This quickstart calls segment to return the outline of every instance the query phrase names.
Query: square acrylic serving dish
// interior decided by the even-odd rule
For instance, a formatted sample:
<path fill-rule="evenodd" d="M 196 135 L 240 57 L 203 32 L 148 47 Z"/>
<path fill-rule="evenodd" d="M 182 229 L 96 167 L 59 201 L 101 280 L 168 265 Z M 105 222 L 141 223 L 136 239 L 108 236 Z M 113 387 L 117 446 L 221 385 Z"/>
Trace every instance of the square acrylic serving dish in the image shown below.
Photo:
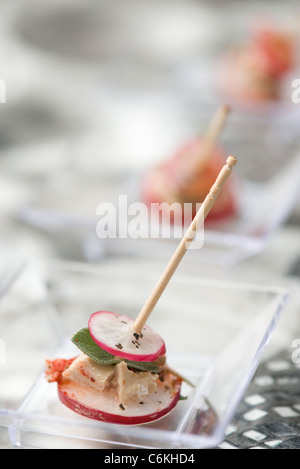
<path fill-rule="evenodd" d="M 130 426 L 111 424 L 85 418 L 74 413 L 59 402 L 55 383 L 48 383 L 44 376 L 45 359 L 74 357 L 78 352 L 70 339 L 73 334 L 86 325 L 91 314 L 101 309 L 117 312 L 135 318 L 157 281 L 157 274 L 148 269 L 139 272 L 115 261 L 93 267 L 85 264 L 54 261 L 23 266 L 2 293 L 0 305 L 1 343 L 0 380 L 0 425 L 6 427 L 13 446 L 28 448 L 125 448 L 183 449 L 213 448 L 222 442 L 227 428 L 257 367 L 288 297 L 286 290 L 276 288 L 225 282 L 175 275 L 147 323 L 165 339 L 168 364 L 194 383 L 194 388 L 183 383 L 181 393 L 184 397 L 168 415 L 149 424 Z"/>

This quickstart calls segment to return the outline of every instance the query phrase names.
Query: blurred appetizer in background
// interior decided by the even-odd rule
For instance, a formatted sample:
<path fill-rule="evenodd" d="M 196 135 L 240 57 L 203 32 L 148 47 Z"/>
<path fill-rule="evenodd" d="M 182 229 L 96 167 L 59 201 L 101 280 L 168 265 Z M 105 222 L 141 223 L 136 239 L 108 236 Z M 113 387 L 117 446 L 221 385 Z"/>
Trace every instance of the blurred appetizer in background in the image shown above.
<path fill-rule="evenodd" d="M 177 202 L 184 208 L 184 204 L 192 204 L 191 216 L 194 217 L 197 210 L 197 204 L 202 203 L 215 180 L 220 168 L 225 163 L 225 152 L 218 141 L 230 109 L 227 105 L 222 105 L 217 110 L 203 136 L 194 139 L 184 144 L 174 155 L 157 167 L 150 169 L 145 175 L 141 184 L 141 199 L 149 206 L 157 203 L 161 212 L 165 203 L 169 206 Z M 206 219 L 206 223 L 219 222 L 236 216 L 238 212 L 233 181 L 227 181 L 217 201 Z M 171 212 L 171 223 L 184 224 L 184 217 Z"/>
<path fill-rule="evenodd" d="M 217 87 L 221 94 L 239 101 L 253 100 L 257 102 L 261 101 L 280 100 L 283 96 L 283 85 L 285 77 L 293 70 L 296 64 L 296 41 L 295 36 L 291 30 L 287 27 L 281 27 L 270 22 L 264 22 L 256 25 L 250 29 L 249 36 L 245 44 L 236 47 L 226 52 L 222 58 L 219 65 L 217 81 Z"/>

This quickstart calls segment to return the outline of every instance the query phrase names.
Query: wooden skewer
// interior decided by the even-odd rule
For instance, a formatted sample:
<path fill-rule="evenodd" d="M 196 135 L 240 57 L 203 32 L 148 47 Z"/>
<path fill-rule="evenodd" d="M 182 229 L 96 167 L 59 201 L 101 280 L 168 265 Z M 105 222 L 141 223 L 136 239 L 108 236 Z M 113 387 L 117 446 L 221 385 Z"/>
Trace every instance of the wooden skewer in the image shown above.
<path fill-rule="evenodd" d="M 207 163 L 209 161 L 218 141 L 222 130 L 225 124 L 228 115 L 230 111 L 230 107 L 227 105 L 223 105 L 218 108 L 211 121 L 208 128 L 203 136 L 203 140 L 200 149 L 196 148 L 183 163 L 183 167 L 181 173 L 181 185 L 187 185 L 195 176 Z"/>
<path fill-rule="evenodd" d="M 204 138 L 207 139 L 211 140 L 215 143 L 216 143 L 223 128 L 227 117 L 230 111 L 230 107 L 227 105 L 221 105 L 217 110 L 211 121 L 209 126 L 207 130 L 204 135 Z"/>
<path fill-rule="evenodd" d="M 211 188 L 203 203 L 194 218 L 191 224 L 187 230 L 178 247 L 168 264 L 160 279 L 154 289 L 135 321 L 133 328 L 133 332 L 139 335 L 148 318 L 153 310 L 176 270 L 188 249 L 190 244 L 194 239 L 196 235 L 215 202 L 222 189 L 224 184 L 230 175 L 233 167 L 237 164 L 237 159 L 233 156 L 229 156 L 226 161 L 226 165 L 221 170 L 214 184 Z"/>

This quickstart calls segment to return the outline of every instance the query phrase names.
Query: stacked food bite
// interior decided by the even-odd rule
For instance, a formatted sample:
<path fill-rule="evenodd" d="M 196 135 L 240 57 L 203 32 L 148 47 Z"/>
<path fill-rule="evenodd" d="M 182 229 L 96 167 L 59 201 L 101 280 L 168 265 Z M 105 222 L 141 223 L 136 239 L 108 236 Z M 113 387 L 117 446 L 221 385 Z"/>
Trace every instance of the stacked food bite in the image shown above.
<path fill-rule="evenodd" d="M 93 314 L 90 318 L 88 327 L 81 330 L 73 336 L 72 341 L 80 349 L 81 353 L 71 360 L 47 360 L 46 376 L 50 382 L 57 382 L 60 401 L 72 410 L 87 417 L 108 422 L 122 424 L 139 424 L 153 421 L 163 416 L 175 407 L 179 399 L 182 379 L 168 368 L 165 355 L 166 351 L 165 344 L 162 338 L 146 325 L 140 334 L 136 334 L 132 328 L 134 321 L 126 316 L 106 311 L 100 311 Z"/>
<path fill-rule="evenodd" d="M 275 101 L 282 98 L 282 86 L 285 76 L 293 70 L 295 66 L 295 40 L 292 33 L 276 25 L 268 24 L 263 24 L 254 28 L 245 44 L 233 48 L 227 51 L 221 59 L 217 78 L 218 88 L 222 94 L 242 102 L 253 100 L 253 105 L 258 102 Z"/>

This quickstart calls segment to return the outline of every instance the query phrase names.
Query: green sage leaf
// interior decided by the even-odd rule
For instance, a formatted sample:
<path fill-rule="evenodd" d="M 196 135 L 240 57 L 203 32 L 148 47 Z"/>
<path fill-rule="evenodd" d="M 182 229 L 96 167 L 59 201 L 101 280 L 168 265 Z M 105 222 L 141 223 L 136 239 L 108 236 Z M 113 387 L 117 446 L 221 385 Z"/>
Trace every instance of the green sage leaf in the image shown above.
<path fill-rule="evenodd" d="M 71 339 L 74 344 L 85 354 L 94 361 L 99 364 L 104 365 L 116 365 L 122 361 L 122 359 L 116 357 L 108 352 L 104 350 L 96 344 L 93 340 L 91 336 L 88 328 L 82 328 Z M 159 373 L 160 368 L 152 362 L 147 362 L 133 361 L 125 359 L 128 368 L 138 372 L 142 372 Z"/>
<path fill-rule="evenodd" d="M 152 373 L 156 373 L 158 374 L 160 370 L 160 368 L 152 362 L 143 362 L 131 361 L 126 359 L 125 362 L 126 362 L 129 369 L 132 369 L 136 371 L 146 371 Z"/>
<path fill-rule="evenodd" d="M 107 365 L 114 365 L 119 364 L 121 360 L 116 358 L 111 354 L 104 350 L 96 344 L 93 340 L 91 336 L 88 328 L 84 328 L 75 333 L 71 340 L 74 344 L 85 354 L 98 364 Z"/>

